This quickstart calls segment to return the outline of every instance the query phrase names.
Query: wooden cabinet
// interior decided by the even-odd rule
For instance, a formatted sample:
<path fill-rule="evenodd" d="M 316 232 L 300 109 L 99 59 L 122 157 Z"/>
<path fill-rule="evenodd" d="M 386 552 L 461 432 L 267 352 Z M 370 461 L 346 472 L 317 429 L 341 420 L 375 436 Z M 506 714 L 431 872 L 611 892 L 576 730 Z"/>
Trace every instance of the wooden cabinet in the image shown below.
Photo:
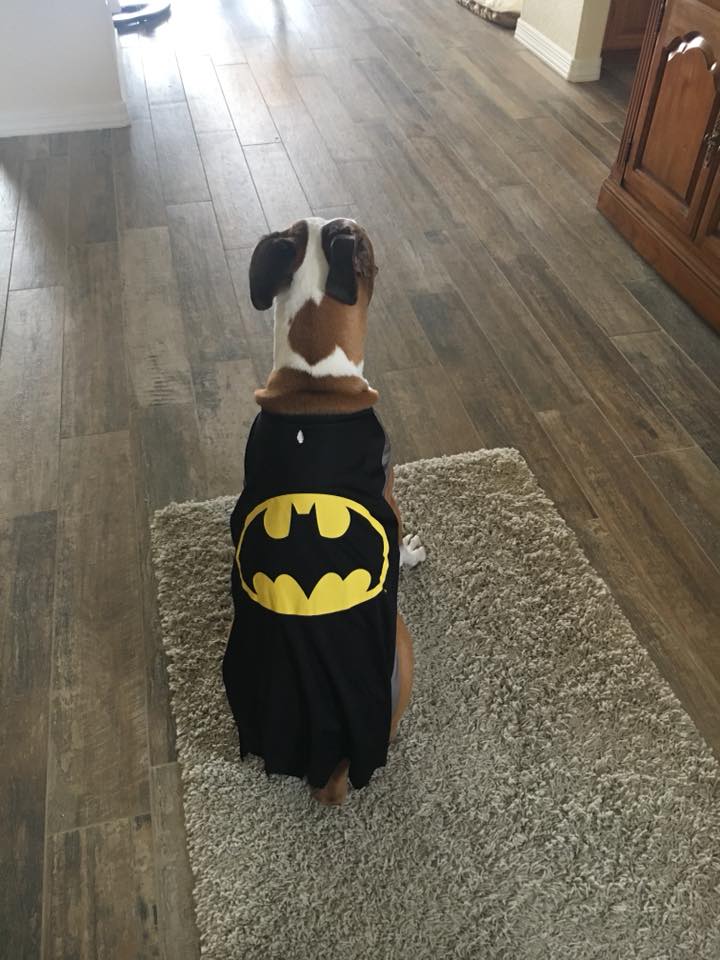
<path fill-rule="evenodd" d="M 603 43 L 603 51 L 635 50 L 641 47 L 646 25 L 652 4 L 652 0 L 611 0 L 610 8 Z"/>
<path fill-rule="evenodd" d="M 599 208 L 632 244 L 706 319 L 720 329 L 720 63 L 720 0 L 654 0 L 635 80 L 619 155 L 599 198 Z"/>

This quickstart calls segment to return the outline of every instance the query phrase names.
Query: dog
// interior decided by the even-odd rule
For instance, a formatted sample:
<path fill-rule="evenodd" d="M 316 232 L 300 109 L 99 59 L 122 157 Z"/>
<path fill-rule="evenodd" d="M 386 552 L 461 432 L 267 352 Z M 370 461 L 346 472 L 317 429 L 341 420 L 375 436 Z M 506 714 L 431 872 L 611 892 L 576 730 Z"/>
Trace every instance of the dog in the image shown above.
<path fill-rule="evenodd" d="M 385 765 L 388 748 L 411 696 L 414 648 L 406 626 L 396 609 L 400 565 L 412 567 L 426 558 L 418 536 L 404 535 L 394 495 L 389 441 L 374 408 L 379 396 L 363 376 L 367 316 L 377 271 L 372 244 L 366 231 L 353 220 L 308 218 L 261 238 L 252 255 L 249 272 L 251 300 L 257 310 L 274 309 L 274 364 L 265 386 L 254 394 L 260 410 L 251 427 L 245 453 L 245 484 L 231 516 L 234 557 L 231 578 L 234 618 L 223 661 L 223 680 L 239 736 L 241 758 L 251 753 L 263 759 L 266 772 L 306 779 L 320 803 L 339 806 L 346 799 L 349 782 L 355 789 L 367 786 L 375 770 Z"/>

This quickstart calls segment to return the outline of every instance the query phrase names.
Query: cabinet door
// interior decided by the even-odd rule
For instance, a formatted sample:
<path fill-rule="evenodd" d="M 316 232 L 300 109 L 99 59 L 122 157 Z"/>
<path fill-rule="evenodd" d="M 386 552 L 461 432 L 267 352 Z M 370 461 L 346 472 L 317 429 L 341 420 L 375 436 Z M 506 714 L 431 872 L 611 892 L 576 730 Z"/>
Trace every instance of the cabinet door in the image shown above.
<path fill-rule="evenodd" d="M 659 29 L 652 62 L 636 126 L 624 179 L 625 188 L 646 208 L 650 207 L 684 233 L 692 235 L 698 226 L 710 179 L 711 168 L 705 165 L 707 141 L 720 112 L 720 68 L 716 63 L 720 49 L 720 0 L 668 0 Z"/>
<path fill-rule="evenodd" d="M 720 277 L 720 168 L 717 168 L 717 158 L 716 160 L 716 170 L 697 234 L 696 243 L 700 256 L 716 277 Z"/>

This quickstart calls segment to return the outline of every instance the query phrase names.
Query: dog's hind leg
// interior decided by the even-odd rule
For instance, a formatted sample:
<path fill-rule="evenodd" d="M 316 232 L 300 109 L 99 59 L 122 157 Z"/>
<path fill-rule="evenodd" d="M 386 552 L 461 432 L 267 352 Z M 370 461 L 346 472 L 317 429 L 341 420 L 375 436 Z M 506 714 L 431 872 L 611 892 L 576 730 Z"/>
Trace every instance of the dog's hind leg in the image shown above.
<path fill-rule="evenodd" d="M 325 805 L 336 806 L 342 805 L 347 797 L 348 789 L 348 782 L 349 760 L 342 760 L 338 765 L 324 787 L 313 789 L 312 794 L 317 801 Z"/>

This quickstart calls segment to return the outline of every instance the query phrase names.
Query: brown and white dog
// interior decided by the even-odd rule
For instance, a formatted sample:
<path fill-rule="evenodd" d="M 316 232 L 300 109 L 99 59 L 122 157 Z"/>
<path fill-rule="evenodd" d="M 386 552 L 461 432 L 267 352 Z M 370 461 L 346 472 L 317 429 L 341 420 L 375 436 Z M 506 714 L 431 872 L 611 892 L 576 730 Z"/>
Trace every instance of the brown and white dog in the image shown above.
<path fill-rule="evenodd" d="M 368 312 L 377 271 L 372 244 L 365 230 L 352 220 L 308 218 L 262 238 L 253 253 L 249 274 L 251 297 L 255 309 L 266 310 L 274 305 L 274 349 L 273 368 L 264 387 L 254 394 L 262 410 L 272 414 L 313 416 L 317 415 L 352 414 L 373 407 L 379 396 L 364 377 L 364 347 L 368 324 Z M 395 643 L 396 684 L 388 740 L 392 740 L 411 696 L 413 666 L 412 642 L 401 616 L 397 616 Z M 400 565 L 411 567 L 425 559 L 425 551 L 417 536 L 403 535 L 398 508 L 393 495 L 393 470 L 388 465 L 383 495 L 397 518 Z M 348 760 L 340 761 L 323 787 L 317 784 L 313 795 L 325 804 L 342 804 L 348 789 Z"/>

